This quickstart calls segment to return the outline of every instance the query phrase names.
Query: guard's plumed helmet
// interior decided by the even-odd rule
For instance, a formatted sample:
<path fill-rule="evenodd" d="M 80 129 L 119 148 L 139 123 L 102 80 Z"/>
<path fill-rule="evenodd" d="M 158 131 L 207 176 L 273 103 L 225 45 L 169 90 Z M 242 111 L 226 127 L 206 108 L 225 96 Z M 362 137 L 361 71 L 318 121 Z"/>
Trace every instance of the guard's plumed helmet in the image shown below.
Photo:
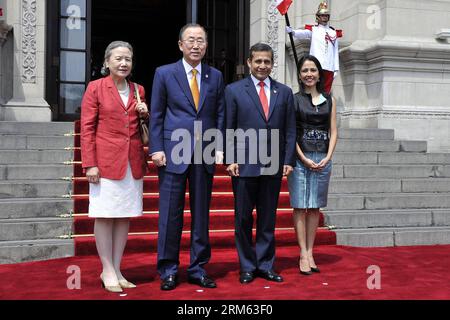
<path fill-rule="evenodd" d="M 319 5 L 316 15 L 316 16 L 321 15 L 330 15 L 330 11 L 328 5 L 326 1 L 322 1 Z"/>

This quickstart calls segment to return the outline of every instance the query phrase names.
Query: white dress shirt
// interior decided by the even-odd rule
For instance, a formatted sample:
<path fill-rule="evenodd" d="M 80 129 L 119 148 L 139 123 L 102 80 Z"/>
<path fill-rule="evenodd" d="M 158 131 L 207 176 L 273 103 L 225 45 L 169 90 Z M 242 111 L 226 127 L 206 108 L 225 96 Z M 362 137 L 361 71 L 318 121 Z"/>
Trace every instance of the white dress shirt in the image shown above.
<path fill-rule="evenodd" d="M 191 65 L 186 62 L 184 58 L 182 60 L 183 64 L 186 74 L 189 85 L 191 84 L 192 79 L 193 75 L 192 70 L 194 69 Z M 200 93 L 201 87 L 201 77 L 202 67 L 200 62 L 195 68 L 197 70 L 197 74 L 196 77 L 199 90 Z"/>

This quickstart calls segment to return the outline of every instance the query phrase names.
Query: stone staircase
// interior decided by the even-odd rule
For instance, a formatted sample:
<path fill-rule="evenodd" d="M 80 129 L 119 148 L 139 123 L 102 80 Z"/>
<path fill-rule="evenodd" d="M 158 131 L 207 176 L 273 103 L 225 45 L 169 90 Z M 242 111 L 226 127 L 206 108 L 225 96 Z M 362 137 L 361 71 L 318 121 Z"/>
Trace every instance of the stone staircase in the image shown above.
<path fill-rule="evenodd" d="M 394 130 L 376 129 L 340 129 L 339 131 L 339 139 L 334 158 L 334 170 L 331 183 L 328 207 L 324 210 L 325 216 L 325 223 L 335 231 L 337 236 L 337 244 L 353 246 L 395 246 L 445 244 L 450 244 L 450 154 L 426 153 L 426 142 L 418 141 L 394 141 Z"/>
<path fill-rule="evenodd" d="M 326 224 L 337 233 L 337 244 L 355 246 L 387 246 L 445 244 L 450 244 L 450 154 L 426 153 L 426 141 L 394 141 L 394 130 L 374 129 L 347 129 L 339 128 L 339 139 L 334 159 L 333 177 L 331 181 L 328 206 L 324 211 Z M 73 159 L 73 136 L 63 136 L 73 130 L 73 123 L 34 123 L 0 122 L 0 263 L 10 263 L 57 258 L 74 255 L 74 240 L 70 239 L 73 229 L 72 211 L 74 202 L 69 198 L 72 182 L 61 177 L 72 177 L 72 166 L 63 163 Z"/>
<path fill-rule="evenodd" d="M 0 263 L 13 263 L 73 256 L 74 252 L 73 240 L 61 239 L 62 235 L 71 234 L 72 226 L 71 212 L 74 202 L 70 199 L 71 181 L 60 178 L 72 176 L 72 166 L 63 163 L 71 160 L 73 156 L 73 151 L 64 149 L 73 145 L 73 136 L 63 136 L 67 133 L 73 132 L 73 123 L 44 123 L 0 122 Z"/>

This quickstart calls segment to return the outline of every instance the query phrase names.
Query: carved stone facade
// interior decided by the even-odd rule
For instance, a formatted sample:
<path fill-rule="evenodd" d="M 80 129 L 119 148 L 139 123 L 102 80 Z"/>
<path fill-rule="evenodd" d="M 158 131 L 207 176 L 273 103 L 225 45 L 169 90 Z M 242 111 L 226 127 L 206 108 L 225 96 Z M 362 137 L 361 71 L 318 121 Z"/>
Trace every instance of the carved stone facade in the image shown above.
<path fill-rule="evenodd" d="M 274 52 L 274 64 L 271 76 L 276 79 L 278 78 L 279 46 L 278 47 L 279 17 L 279 13 L 276 7 L 276 1 L 273 0 L 268 3 L 268 11 L 267 42 L 272 48 Z"/>
<path fill-rule="evenodd" d="M 13 35 L 3 46 L 3 53 L 0 57 L 4 73 L 1 78 L 0 121 L 21 121 L 44 122 L 51 121 L 52 115 L 49 105 L 45 99 L 45 56 L 46 40 L 45 36 L 46 26 L 46 0 L 3 0 L 4 21 L 13 27 Z"/>
<path fill-rule="evenodd" d="M 36 81 L 36 12 L 36 0 L 22 0 L 22 55 L 23 53 L 22 62 L 22 81 L 25 83 L 35 83 Z"/>

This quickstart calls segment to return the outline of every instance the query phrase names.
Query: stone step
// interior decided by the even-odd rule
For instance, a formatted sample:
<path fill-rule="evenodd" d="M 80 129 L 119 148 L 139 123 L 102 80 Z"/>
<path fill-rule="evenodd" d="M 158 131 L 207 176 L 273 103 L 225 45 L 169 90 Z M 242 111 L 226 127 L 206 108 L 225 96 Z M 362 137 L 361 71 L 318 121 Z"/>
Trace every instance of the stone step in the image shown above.
<path fill-rule="evenodd" d="M 67 240 L 51 239 L 45 239 L 43 240 L 4 241 L 0 241 L 0 264 L 8 264 L 32 261 L 37 261 L 60 258 L 71 257 L 75 254 L 74 240 L 72 239 Z"/>
<path fill-rule="evenodd" d="M 328 199 L 328 205 L 325 209 L 330 211 L 335 210 L 364 210 L 395 209 L 423 209 L 427 208 L 432 209 L 443 209 L 450 208 L 450 193 L 386 193 L 384 194 L 329 194 Z"/>
<path fill-rule="evenodd" d="M 371 164 L 375 165 L 379 164 L 383 165 L 390 164 L 412 164 L 417 165 L 422 164 L 426 165 L 439 164 L 450 164 L 450 153 L 431 153 L 397 152 L 335 152 L 332 159 L 334 164 L 345 165 L 355 164 L 360 165 Z"/>
<path fill-rule="evenodd" d="M 0 121 L 0 134 L 18 135 L 41 135 L 39 136 L 48 135 L 63 135 L 70 132 L 74 131 L 74 122 L 22 122 Z"/>
<path fill-rule="evenodd" d="M 337 178 L 343 178 L 344 176 L 344 169 L 343 171 L 344 166 L 342 165 L 337 165 L 333 164 L 332 171 L 331 173 L 332 179 Z"/>
<path fill-rule="evenodd" d="M 344 165 L 343 170 L 343 177 L 348 178 L 391 178 L 395 179 L 410 178 L 448 177 L 450 177 L 450 165 L 406 165 L 403 164 L 399 165 Z"/>
<path fill-rule="evenodd" d="M 71 165 L 25 165 L 0 165 L 0 180 L 57 180 L 64 177 L 72 176 L 73 168 Z"/>
<path fill-rule="evenodd" d="M 358 165 L 369 164 L 376 165 L 378 162 L 378 154 L 380 153 L 374 152 L 342 152 L 336 151 L 333 155 L 332 159 L 333 165 L 345 165 L 354 164 Z"/>
<path fill-rule="evenodd" d="M 390 194 L 368 194 L 364 195 L 364 209 L 413 209 L 417 208 L 422 209 L 426 208 L 441 209 L 450 208 L 450 193 L 392 193 Z"/>
<path fill-rule="evenodd" d="M 436 213 L 432 210 L 428 209 L 399 209 L 395 210 L 355 210 L 333 211 L 324 211 L 325 224 L 334 228 L 344 229 L 365 228 L 390 227 L 407 227 L 430 226 L 434 226 L 434 217 Z M 450 214 L 449 210 L 441 210 L 441 216 Z M 444 224 L 436 224 L 441 226 Z"/>
<path fill-rule="evenodd" d="M 407 152 L 423 152 L 423 153 L 427 152 L 427 141 L 422 141 L 404 140 L 400 140 L 400 150 L 398 151 Z"/>
<path fill-rule="evenodd" d="M 401 179 L 392 179 L 366 178 L 362 179 L 356 178 L 343 178 L 333 177 L 330 182 L 329 194 L 338 193 L 364 194 L 373 193 L 435 193 L 450 192 L 450 178 L 423 178 Z"/>
<path fill-rule="evenodd" d="M 390 228 L 372 228 L 350 229 L 335 229 L 336 236 L 338 245 L 344 245 L 362 247 L 378 247 L 401 246 L 426 245 L 433 245 L 446 244 L 450 243 L 450 226 L 445 227 L 440 227 Z"/>
<path fill-rule="evenodd" d="M 394 140 L 395 133 L 393 129 L 389 129 L 367 128 L 338 128 L 338 139 L 347 139 L 370 140 Z"/>
<path fill-rule="evenodd" d="M 351 178 L 332 178 L 330 182 L 329 193 L 359 194 L 372 193 L 429 193 L 450 192 L 450 178 L 431 178 L 409 179 L 387 179 L 367 178 L 363 179 Z"/>
<path fill-rule="evenodd" d="M 374 209 L 394 209 L 411 208 L 415 209 L 426 208 L 450 208 L 450 193 L 428 194 L 419 194 L 387 193 L 385 194 L 330 194 L 328 200 L 328 205 L 327 210 L 351 210 Z M 0 199 L 0 217 L 5 219 L 12 218 L 41 217 L 57 217 L 64 214 L 68 214 L 72 211 L 73 205 L 73 200 L 46 198 L 31 199 L 23 198 L 15 198 L 13 199 Z"/>
<path fill-rule="evenodd" d="M 337 143 L 336 148 L 336 152 L 397 152 L 401 151 L 408 152 L 426 152 L 427 148 L 427 143 L 424 141 L 406 141 L 384 140 L 372 140 L 340 139 Z"/>
<path fill-rule="evenodd" d="M 73 200 L 69 199 L 41 198 L 32 199 L 28 198 L 16 198 L 12 199 L 0 199 L 0 217 L 3 219 L 19 219 L 26 218 L 49 217 L 59 217 L 62 215 L 69 215 L 73 210 Z"/>
<path fill-rule="evenodd" d="M 70 194 L 72 187 L 72 183 L 67 181 L 37 180 L 14 180 L 12 181 L 0 181 L 0 198 L 39 198 L 43 197 L 47 198 L 52 197 L 59 197 Z"/>
<path fill-rule="evenodd" d="M 72 234 L 73 219 L 71 218 L 29 218 L 27 219 L 0 219 L 0 241 L 28 240 L 57 238 L 64 235 Z"/>
<path fill-rule="evenodd" d="M 430 165 L 437 164 L 450 164 L 450 153 L 420 153 L 410 152 L 412 153 L 404 152 L 397 152 L 393 153 L 387 152 L 378 153 L 378 164 L 426 164 Z"/>
<path fill-rule="evenodd" d="M 332 178 L 330 182 L 329 190 L 329 194 L 354 194 L 377 193 L 396 193 L 401 192 L 401 180 L 385 179 L 359 179 L 337 178 Z"/>
<path fill-rule="evenodd" d="M 0 150 L 0 165 L 5 164 L 61 164 L 65 162 L 73 159 L 73 151 L 67 150 L 53 150 L 49 151 L 45 150 Z"/>
<path fill-rule="evenodd" d="M 359 210 L 364 209 L 364 196 L 360 195 L 337 194 L 330 194 L 328 197 L 328 204 L 327 209 L 332 210 Z"/>
<path fill-rule="evenodd" d="M 67 147 L 71 147 L 74 145 L 74 141 L 73 137 L 57 136 L 35 136 L 13 135 L 0 135 L 0 149 L 12 149 L 16 150 L 20 149 L 29 150 L 38 150 L 42 149 L 49 150 L 62 150 Z"/>
<path fill-rule="evenodd" d="M 450 192 L 450 178 L 424 178 L 420 179 L 404 179 L 400 182 L 402 183 L 401 190 L 403 192 L 421 193 L 442 192 Z"/>
<path fill-rule="evenodd" d="M 394 140 L 395 134 L 395 129 L 389 129 L 367 128 L 338 128 L 338 139 L 345 139 L 368 140 Z M 0 134 L 3 132 L 0 126 Z"/>

